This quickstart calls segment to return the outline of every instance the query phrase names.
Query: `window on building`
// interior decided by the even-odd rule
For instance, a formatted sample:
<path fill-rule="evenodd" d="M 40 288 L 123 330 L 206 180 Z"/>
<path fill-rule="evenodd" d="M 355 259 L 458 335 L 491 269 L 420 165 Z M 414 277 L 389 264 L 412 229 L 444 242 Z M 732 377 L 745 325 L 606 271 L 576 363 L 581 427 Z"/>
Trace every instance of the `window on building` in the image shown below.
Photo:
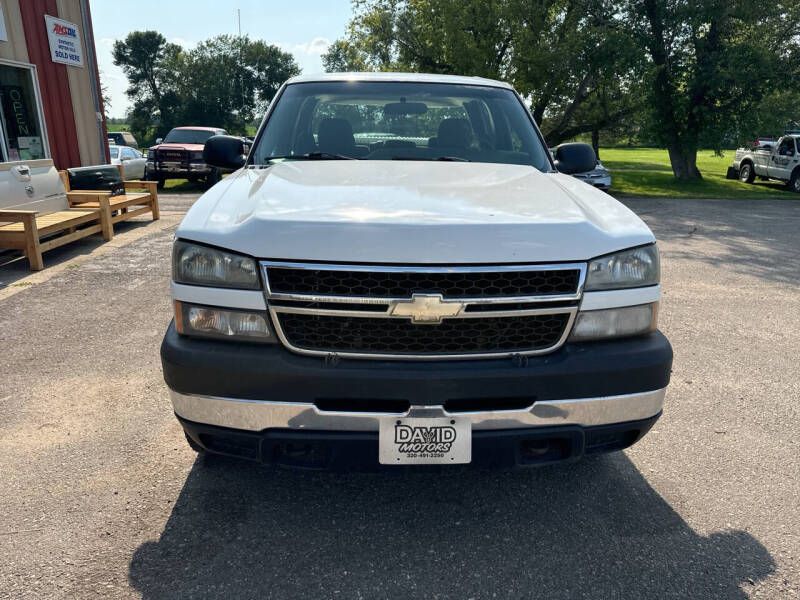
<path fill-rule="evenodd" d="M 34 89 L 33 69 L 29 68 L 13 66 L 0 63 L 0 161 L 34 160 L 48 157 L 46 143 L 42 128 L 42 123 Z"/>

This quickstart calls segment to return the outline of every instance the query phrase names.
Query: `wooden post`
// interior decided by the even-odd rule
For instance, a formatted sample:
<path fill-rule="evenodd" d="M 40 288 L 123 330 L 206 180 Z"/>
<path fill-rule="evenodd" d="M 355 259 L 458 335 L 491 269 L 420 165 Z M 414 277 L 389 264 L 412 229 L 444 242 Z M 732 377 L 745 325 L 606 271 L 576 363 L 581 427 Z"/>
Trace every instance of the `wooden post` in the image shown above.
<path fill-rule="evenodd" d="M 36 222 L 36 213 L 22 215 L 22 219 L 24 227 L 26 249 L 25 250 L 27 257 L 29 261 L 30 269 L 37 271 L 43 269 L 43 261 L 41 252 L 37 225 Z"/>
<path fill-rule="evenodd" d="M 109 201 L 110 193 L 97 196 L 99 204 L 101 227 L 104 240 L 109 241 L 112 239 L 114 234 Z"/>
<path fill-rule="evenodd" d="M 59 170 L 58 172 L 65 189 L 66 193 L 70 191 L 70 187 L 68 174 L 67 171 L 63 170 Z"/>

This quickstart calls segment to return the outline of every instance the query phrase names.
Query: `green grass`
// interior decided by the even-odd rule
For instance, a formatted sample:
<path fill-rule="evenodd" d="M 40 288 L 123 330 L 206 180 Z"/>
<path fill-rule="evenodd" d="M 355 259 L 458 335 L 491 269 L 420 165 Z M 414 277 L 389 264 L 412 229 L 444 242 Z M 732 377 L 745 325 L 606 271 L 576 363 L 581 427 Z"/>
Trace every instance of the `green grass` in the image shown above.
<path fill-rule="evenodd" d="M 106 127 L 108 132 L 116 132 L 129 131 L 131 127 L 127 124 L 107 124 Z"/>
<path fill-rule="evenodd" d="M 716 156 L 709 150 L 703 150 L 698 153 L 697 165 L 703 176 L 703 180 L 691 181 L 683 181 L 675 179 L 672 173 L 666 149 L 634 148 L 600 148 L 600 158 L 604 165 L 612 172 L 612 194 L 620 196 L 689 198 L 800 199 L 798 195 L 791 192 L 781 182 L 756 180 L 754 184 L 750 185 L 734 180 L 725 179 L 727 168 L 733 163 L 734 150 L 725 151 L 722 157 Z"/>

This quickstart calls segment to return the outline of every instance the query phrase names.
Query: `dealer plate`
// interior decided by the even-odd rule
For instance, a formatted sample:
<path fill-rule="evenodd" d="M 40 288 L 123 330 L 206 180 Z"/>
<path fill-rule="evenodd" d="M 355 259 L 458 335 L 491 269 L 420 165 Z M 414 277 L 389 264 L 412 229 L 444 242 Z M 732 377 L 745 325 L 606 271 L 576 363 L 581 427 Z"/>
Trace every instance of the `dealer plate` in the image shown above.
<path fill-rule="evenodd" d="M 464 417 L 438 417 L 434 418 L 384 418 L 380 420 L 379 441 L 379 463 L 384 464 L 450 464 L 469 463 L 471 459 L 471 419 Z"/>

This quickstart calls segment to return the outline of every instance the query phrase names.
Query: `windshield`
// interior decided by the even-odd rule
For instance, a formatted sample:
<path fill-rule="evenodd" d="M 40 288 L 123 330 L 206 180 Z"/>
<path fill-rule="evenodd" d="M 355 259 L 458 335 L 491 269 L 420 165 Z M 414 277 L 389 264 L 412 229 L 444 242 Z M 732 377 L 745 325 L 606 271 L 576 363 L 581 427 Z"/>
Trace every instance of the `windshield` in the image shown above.
<path fill-rule="evenodd" d="M 215 135 L 215 131 L 188 129 L 172 129 L 167 135 L 163 143 L 204 144 L 211 137 Z"/>
<path fill-rule="evenodd" d="M 452 160 L 529 165 L 541 170 L 551 169 L 544 147 L 516 94 L 509 89 L 458 84 L 344 81 L 291 84 L 283 91 L 252 156 L 256 164 L 264 164 L 276 158 L 354 158 L 372 160 Z"/>

